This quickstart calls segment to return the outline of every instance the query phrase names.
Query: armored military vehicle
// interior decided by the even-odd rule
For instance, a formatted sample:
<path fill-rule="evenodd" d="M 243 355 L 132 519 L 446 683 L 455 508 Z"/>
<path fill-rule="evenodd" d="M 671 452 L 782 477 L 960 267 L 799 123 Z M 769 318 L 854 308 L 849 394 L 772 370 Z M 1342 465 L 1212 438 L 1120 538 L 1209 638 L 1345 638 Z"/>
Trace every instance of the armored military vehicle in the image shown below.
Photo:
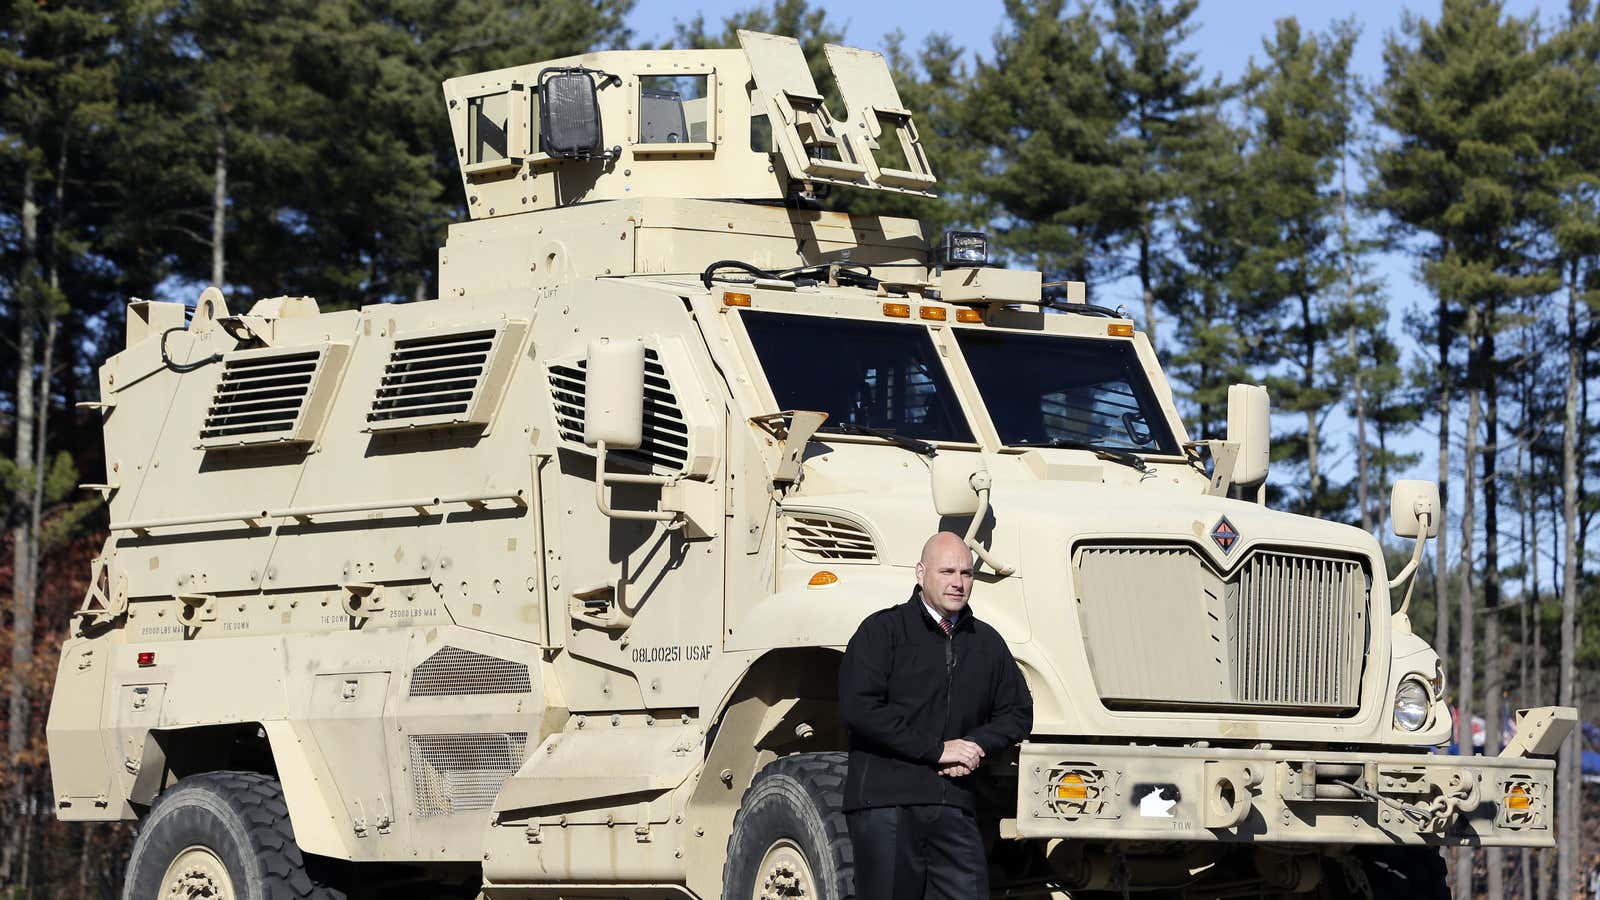
<path fill-rule="evenodd" d="M 1441 845 L 1550 846 L 1553 751 L 1573 719 L 1566 709 L 1525 710 L 1517 738 L 1498 758 L 1429 755 L 1451 731 L 1440 657 L 1409 628 L 1402 589 L 1438 522 L 1434 486 L 1402 481 L 1392 494 L 1396 532 L 1415 541 L 1413 563 L 1392 577 L 1370 533 L 1267 508 L 1268 400 L 1261 387 L 1231 389 L 1227 440 L 1191 441 L 1150 344 L 1129 318 L 1085 303 L 1081 284 L 1049 300 L 1037 272 L 991 267 L 984 234 L 927 237 L 915 221 L 818 211 L 819 188 L 931 194 L 937 180 L 881 54 L 831 45 L 826 52 L 845 110 L 830 111 L 795 40 L 741 32 L 742 49 L 606 52 L 460 77 L 443 85 L 471 221 L 453 225 L 439 254 L 439 300 L 324 312 L 313 297 L 276 297 L 236 310 L 212 287 L 193 304 L 136 300 L 127 307 L 127 345 L 100 369 L 111 532 L 60 662 L 47 735 L 61 819 L 138 821 L 127 898 L 397 897 L 401 885 L 463 884 L 483 898 L 846 898 L 853 893 L 839 798 L 846 742 L 835 708 L 840 652 L 864 615 L 907 598 L 920 545 L 939 528 L 963 534 L 980 561 L 975 607 L 1009 642 L 1035 698 L 1034 732 L 1011 759 L 987 761 L 995 896 L 1083 896 L 1156 890 L 1193 897 L 1437 892 Z"/>

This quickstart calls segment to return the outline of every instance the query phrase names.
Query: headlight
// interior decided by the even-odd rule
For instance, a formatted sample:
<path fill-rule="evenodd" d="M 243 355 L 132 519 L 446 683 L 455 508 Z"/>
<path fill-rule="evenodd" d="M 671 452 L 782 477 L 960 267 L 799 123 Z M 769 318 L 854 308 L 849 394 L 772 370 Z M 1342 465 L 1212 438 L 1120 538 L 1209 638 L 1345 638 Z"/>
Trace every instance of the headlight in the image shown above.
<path fill-rule="evenodd" d="M 1419 678 L 1412 676 L 1403 680 L 1396 693 L 1394 707 L 1394 722 L 1397 728 L 1411 733 L 1420 730 L 1427 722 L 1431 699 L 1429 689 Z"/>

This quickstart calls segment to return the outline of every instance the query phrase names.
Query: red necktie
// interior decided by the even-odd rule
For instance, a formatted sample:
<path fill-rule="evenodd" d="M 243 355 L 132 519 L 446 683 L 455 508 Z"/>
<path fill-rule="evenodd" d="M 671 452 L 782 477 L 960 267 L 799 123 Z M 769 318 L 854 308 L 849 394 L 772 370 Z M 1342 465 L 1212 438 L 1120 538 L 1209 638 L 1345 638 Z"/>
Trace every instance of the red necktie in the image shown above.
<path fill-rule="evenodd" d="M 941 617 L 939 620 L 939 625 L 944 634 L 947 636 L 951 635 L 954 627 L 948 617 Z"/>

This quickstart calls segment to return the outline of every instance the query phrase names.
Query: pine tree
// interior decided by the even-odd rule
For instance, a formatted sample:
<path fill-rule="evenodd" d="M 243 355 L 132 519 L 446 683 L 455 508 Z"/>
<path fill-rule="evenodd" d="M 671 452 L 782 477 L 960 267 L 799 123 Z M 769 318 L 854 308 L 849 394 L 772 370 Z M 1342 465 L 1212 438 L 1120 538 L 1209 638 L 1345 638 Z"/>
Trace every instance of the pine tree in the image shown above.
<path fill-rule="evenodd" d="M 6 198 L 4 218 L 16 224 L 16 240 L 0 253 L 0 292 L 16 335 L 15 357 L 4 360 L 14 379 L 8 401 L 12 414 L 13 456 L 0 462 L 0 480 L 7 492 L 1 507 L 11 532 L 10 656 L 6 682 L 7 764 L 4 768 L 3 842 L 0 846 L 0 880 L 29 887 L 33 825 L 48 787 L 38 760 L 41 716 L 35 674 L 36 628 L 43 556 L 50 547 L 48 529 L 61 523 L 46 519 L 73 489 L 77 474 L 70 455 L 52 452 L 50 418 L 57 370 L 60 322 L 74 311 L 67 293 L 84 263 L 80 240 L 84 209 L 94 209 L 85 199 L 83 158 L 109 120 L 115 100 L 113 88 L 116 63 L 108 9 L 89 4 L 69 6 L 10 3 L 0 18 L 0 158 L 0 172 L 16 175 L 17 193 Z"/>
<path fill-rule="evenodd" d="M 1128 259 L 1126 270 L 1138 278 L 1145 314 L 1145 329 L 1152 344 L 1160 350 L 1156 274 L 1166 237 L 1164 232 L 1183 196 L 1178 174 L 1186 154 L 1206 152 L 1210 123 L 1228 93 L 1217 80 L 1206 81 L 1198 68 L 1195 54 L 1182 48 L 1195 27 L 1191 21 L 1199 0 L 1107 0 L 1109 49 L 1099 57 L 1119 117 L 1113 145 L 1116 177 L 1101 197 L 1117 245 Z"/>
<path fill-rule="evenodd" d="M 1097 282 L 1114 280 L 1121 270 L 1112 255 L 1118 159 L 1114 147 L 1120 114 L 1103 76 L 1108 48 L 1104 46 L 1101 25 L 1087 6 L 1068 13 L 1064 0 L 1008 0 L 1004 28 L 995 40 L 992 60 L 977 62 L 971 95 L 971 133 L 980 151 L 981 166 L 971 179 L 973 193 L 983 204 L 998 245 L 1018 265 L 1044 271 L 1047 280 L 1070 279 L 1090 283 L 1091 303 Z"/>
<path fill-rule="evenodd" d="M 1175 324 L 1168 347 L 1167 374 L 1178 384 L 1178 395 L 1188 403 L 1192 438 L 1219 439 L 1225 435 L 1229 385 L 1250 380 L 1250 358 L 1263 339 L 1248 291 L 1248 261 L 1252 246 L 1249 225 L 1257 213 L 1245 150 L 1249 133 L 1227 122 L 1220 114 L 1211 118 L 1198 146 L 1208 151 L 1184 155 L 1174 173 L 1185 197 L 1185 215 L 1173 224 L 1172 252 L 1153 271 L 1157 300 Z"/>
<path fill-rule="evenodd" d="M 1346 86 L 1357 32 L 1348 24 L 1327 35 L 1305 34 L 1294 19 L 1283 19 L 1264 46 L 1265 64 L 1251 67 L 1244 101 L 1253 125 L 1253 148 L 1249 158 L 1256 211 L 1252 221 L 1251 288 L 1259 314 L 1274 322 L 1257 349 L 1257 359 L 1273 372 L 1266 378 L 1278 407 L 1303 417 L 1304 429 L 1289 434 L 1285 449 L 1307 472 L 1293 505 L 1298 511 L 1321 515 L 1340 514 L 1348 505 L 1345 492 L 1329 481 L 1321 428 L 1343 390 L 1334 363 L 1350 339 L 1336 320 L 1349 315 L 1346 248 L 1341 236 L 1341 166 L 1355 113 Z"/>
<path fill-rule="evenodd" d="M 1487 561 L 1482 573 L 1490 606 L 1498 592 L 1498 389 L 1495 338 L 1506 302 L 1548 290 L 1547 280 L 1532 264 L 1528 231 L 1536 218 L 1542 155 L 1537 141 L 1547 114 L 1532 90 L 1537 67 L 1531 22 L 1506 16 L 1496 0 L 1446 0 L 1437 24 L 1408 15 L 1399 36 L 1391 38 L 1384 53 L 1388 72 L 1377 114 L 1398 140 L 1377 154 L 1377 199 L 1411 236 L 1423 239 L 1423 278 L 1438 299 L 1440 376 L 1448 377 L 1454 309 L 1462 313 L 1467 346 L 1467 368 L 1461 383 L 1468 396 L 1463 485 L 1458 702 L 1462 747 L 1469 747 L 1476 669 L 1474 578 L 1477 492 L 1484 491 Z M 1469 856 L 1457 858 L 1456 893 L 1463 898 L 1472 892 Z M 1491 654 L 1489 661 L 1489 714 L 1498 713 L 1498 656 Z M 1498 619 L 1493 613 L 1486 624 L 1490 646 L 1498 651 Z M 1488 752 L 1498 750 L 1497 721 L 1489 729 Z M 1448 435 L 1448 399 L 1441 406 L 1441 435 Z M 1498 853 L 1490 852 L 1490 871 L 1499 880 Z M 1447 448 L 1441 436 L 1441 474 Z"/>
<path fill-rule="evenodd" d="M 1563 29 L 1545 46 L 1550 62 L 1543 70 L 1545 95 L 1555 109 L 1542 136 L 1552 144 L 1554 164 L 1550 180 L 1546 223 L 1554 237 L 1554 275 L 1561 280 L 1564 312 L 1556 332 L 1565 335 L 1564 389 L 1560 412 L 1559 441 L 1562 551 L 1559 686 L 1560 703 L 1573 704 L 1577 701 L 1580 589 L 1584 543 L 1579 520 L 1584 472 L 1580 459 L 1585 458 L 1582 391 L 1587 381 L 1587 347 L 1592 347 L 1593 311 L 1600 303 L 1600 130 L 1595 127 L 1600 110 L 1600 23 L 1587 0 L 1571 3 Z M 1575 734 L 1562 749 L 1558 782 L 1558 891 L 1562 897 L 1574 893 L 1580 854 L 1578 823 L 1581 816 L 1579 773 L 1581 738 Z M 1556 443 L 1552 434 L 1545 446 Z"/>

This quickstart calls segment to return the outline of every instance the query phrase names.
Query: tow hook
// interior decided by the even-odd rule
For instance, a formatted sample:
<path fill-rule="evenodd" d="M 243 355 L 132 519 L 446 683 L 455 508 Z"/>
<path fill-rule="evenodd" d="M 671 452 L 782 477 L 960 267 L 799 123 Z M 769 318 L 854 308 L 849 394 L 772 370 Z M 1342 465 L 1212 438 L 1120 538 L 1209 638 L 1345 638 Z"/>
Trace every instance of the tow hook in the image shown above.
<path fill-rule="evenodd" d="M 1480 781 L 1476 774 L 1456 772 L 1451 775 L 1447 784 L 1438 786 L 1440 793 L 1427 805 L 1406 803 L 1383 795 L 1349 781 L 1334 781 L 1340 785 L 1363 797 L 1394 808 L 1412 819 L 1420 831 L 1442 836 L 1459 814 L 1474 812 L 1481 800 Z"/>

